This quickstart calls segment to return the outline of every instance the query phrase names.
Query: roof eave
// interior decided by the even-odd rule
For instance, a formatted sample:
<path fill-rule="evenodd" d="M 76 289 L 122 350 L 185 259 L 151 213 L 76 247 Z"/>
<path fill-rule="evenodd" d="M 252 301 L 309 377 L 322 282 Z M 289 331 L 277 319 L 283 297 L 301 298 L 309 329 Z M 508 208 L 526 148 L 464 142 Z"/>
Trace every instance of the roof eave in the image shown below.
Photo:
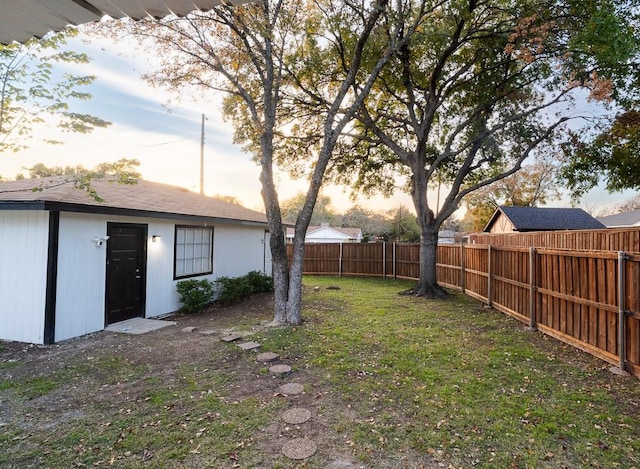
<path fill-rule="evenodd" d="M 492 216 L 486 225 L 483 230 L 483 232 L 489 232 L 489 231 L 491 227 L 495 222 L 495 220 L 499 215 L 501 212 L 511 223 L 511 221 L 508 216 L 504 213 L 500 207 L 497 207 Z"/>
<path fill-rule="evenodd" d="M 0 202 L 0 208 L 7 210 L 42 210 L 64 212 L 109 215 L 132 216 L 162 219 L 173 219 L 197 221 L 201 222 L 223 224 L 238 224 L 246 226 L 253 226 L 268 227 L 267 221 L 248 220 L 200 215 L 185 214 L 170 212 L 161 212 L 144 210 L 120 208 L 107 206 L 89 205 L 78 204 L 50 201 L 36 200 L 38 201 L 4 201 Z"/>

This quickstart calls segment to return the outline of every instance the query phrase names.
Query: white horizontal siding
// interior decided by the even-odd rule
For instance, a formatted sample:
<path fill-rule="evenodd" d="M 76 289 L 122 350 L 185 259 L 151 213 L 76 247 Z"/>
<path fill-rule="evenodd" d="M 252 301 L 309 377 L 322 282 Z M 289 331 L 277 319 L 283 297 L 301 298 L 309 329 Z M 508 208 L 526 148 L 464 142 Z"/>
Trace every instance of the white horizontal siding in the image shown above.
<path fill-rule="evenodd" d="M 44 316 L 45 310 L 49 213 L 45 211 L 0 211 L 0 339 L 34 343 L 44 343 Z"/>

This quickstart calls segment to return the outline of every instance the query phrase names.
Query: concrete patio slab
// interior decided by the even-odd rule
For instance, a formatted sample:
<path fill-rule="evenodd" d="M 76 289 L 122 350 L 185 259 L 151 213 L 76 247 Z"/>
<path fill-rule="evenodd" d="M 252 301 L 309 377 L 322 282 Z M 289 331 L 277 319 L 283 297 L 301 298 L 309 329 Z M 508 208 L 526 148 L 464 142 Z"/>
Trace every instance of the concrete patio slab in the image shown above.
<path fill-rule="evenodd" d="M 169 321 L 152 319 L 142 318 L 134 318 L 111 324 L 105 328 L 106 331 L 131 334 L 144 334 L 159 329 L 177 324 L 173 321 Z"/>

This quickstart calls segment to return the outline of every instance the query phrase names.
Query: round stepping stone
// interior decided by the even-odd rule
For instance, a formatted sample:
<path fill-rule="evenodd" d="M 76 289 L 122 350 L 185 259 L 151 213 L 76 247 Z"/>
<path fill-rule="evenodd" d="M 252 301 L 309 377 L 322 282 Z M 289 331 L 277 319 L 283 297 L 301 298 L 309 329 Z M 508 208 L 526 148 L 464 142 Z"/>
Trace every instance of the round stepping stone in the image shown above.
<path fill-rule="evenodd" d="M 294 395 L 301 394 L 304 390 L 304 388 L 302 384 L 296 383 L 287 383 L 281 386 L 280 385 L 279 391 L 283 394 L 290 395 Z"/>
<path fill-rule="evenodd" d="M 198 329 L 197 327 L 189 326 L 188 327 L 184 327 L 182 330 L 183 333 L 191 333 L 197 331 Z"/>
<path fill-rule="evenodd" d="M 291 372 L 291 366 L 287 365 L 279 364 L 278 365 L 274 365 L 269 368 L 269 371 L 274 374 L 282 376 L 286 375 Z"/>
<path fill-rule="evenodd" d="M 303 408 L 293 408 L 286 411 L 282 414 L 282 418 L 285 423 L 296 425 L 301 424 L 307 422 L 311 417 L 311 411 L 307 409 Z"/>
<path fill-rule="evenodd" d="M 303 438 L 298 438 L 288 441 L 282 448 L 282 453 L 287 457 L 291 459 L 298 460 L 306 459 L 312 456 L 316 452 L 317 448 L 316 443 L 311 440 Z"/>
<path fill-rule="evenodd" d="M 257 355 L 257 361 L 262 362 L 271 362 L 278 359 L 280 357 L 278 353 L 272 352 L 265 352 Z"/>

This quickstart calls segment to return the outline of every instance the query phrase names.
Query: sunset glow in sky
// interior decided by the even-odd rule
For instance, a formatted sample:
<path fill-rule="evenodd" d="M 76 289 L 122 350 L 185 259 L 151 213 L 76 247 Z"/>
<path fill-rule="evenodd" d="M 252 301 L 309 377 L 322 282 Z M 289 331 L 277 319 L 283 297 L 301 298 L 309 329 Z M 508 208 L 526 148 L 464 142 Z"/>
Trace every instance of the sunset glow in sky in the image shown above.
<path fill-rule="evenodd" d="M 85 38 L 75 38 L 69 45 L 73 50 L 85 52 L 92 58 L 89 65 L 73 67 L 72 74 L 93 74 L 98 78 L 88 90 L 93 96 L 92 100 L 74 105 L 76 110 L 94 114 L 113 123 L 105 129 L 98 129 L 89 135 L 62 134 L 54 129 L 41 128 L 26 150 L 4 154 L 0 160 L 0 175 L 12 179 L 20 170 L 41 162 L 49 166 L 82 165 L 89 168 L 101 162 L 117 160 L 121 158 L 137 158 L 141 163 L 139 169 L 144 179 L 199 190 L 201 115 L 206 114 L 205 135 L 205 193 L 209 195 L 219 194 L 233 196 L 249 208 L 263 210 L 259 179 L 260 167 L 233 142 L 233 129 L 230 123 L 223 122 L 220 109 L 221 96 L 199 96 L 197 103 L 191 99 L 180 100 L 163 90 L 154 88 L 140 78 L 148 65 L 145 59 L 139 59 L 123 53 L 132 50 L 124 44 L 114 44 L 109 40 L 91 38 L 88 44 Z M 410 197 L 398 190 L 398 195 L 386 200 L 382 197 L 363 198 L 356 203 L 376 210 L 384 210 L 411 205 Z M 280 199 L 285 200 L 307 190 L 307 182 L 303 180 L 292 180 L 283 172 L 278 176 Z M 353 204 L 342 187 L 327 187 L 323 192 L 330 196 L 336 210 L 343 211 Z M 39 141 L 49 135 L 65 142 L 62 146 L 44 144 Z"/>
<path fill-rule="evenodd" d="M 53 131 L 46 128 L 39 129 L 36 138 L 29 142 L 29 149 L 16 153 L 5 153 L 0 159 L 0 176 L 12 178 L 22 169 L 41 162 L 49 166 L 82 165 L 89 168 L 101 162 L 114 161 L 123 158 L 137 158 L 141 163 L 139 169 L 144 179 L 199 190 L 201 114 L 206 114 L 205 137 L 205 193 L 233 196 L 247 207 L 263 211 L 259 179 L 259 166 L 232 141 L 232 124 L 223 122 L 220 110 L 220 96 L 199 96 L 197 103 L 190 99 L 177 100 L 165 91 L 153 88 L 140 78 L 148 65 L 146 60 L 120 54 L 132 50 L 125 44 L 114 44 L 111 40 L 76 38 L 69 44 L 73 50 L 85 52 L 91 57 L 91 64 L 73 69 L 71 73 L 96 75 L 97 79 L 88 91 L 94 95 L 92 99 L 77 106 L 78 111 L 92 113 L 113 123 L 108 128 L 96 130 L 88 135 L 64 134 L 55 133 L 53 137 L 65 141 L 64 145 L 46 145 L 38 140 Z M 412 209 L 411 198 L 399 189 L 389 200 L 382 197 L 360 197 L 355 203 L 376 211 L 395 209 L 401 204 Z M 278 177 L 280 200 L 285 200 L 308 188 L 306 180 L 292 180 L 283 173 Z M 630 197 L 629 192 L 623 195 L 609 196 L 599 190 L 582 203 L 586 209 L 600 209 L 611 203 L 623 201 Z M 346 188 L 329 186 L 322 191 L 330 197 L 336 210 L 342 212 L 354 204 L 349 198 Z M 567 206 L 567 200 L 552 204 Z M 436 196 L 435 191 L 431 202 L 435 205 Z M 170 99 L 172 106 L 166 106 Z"/>

